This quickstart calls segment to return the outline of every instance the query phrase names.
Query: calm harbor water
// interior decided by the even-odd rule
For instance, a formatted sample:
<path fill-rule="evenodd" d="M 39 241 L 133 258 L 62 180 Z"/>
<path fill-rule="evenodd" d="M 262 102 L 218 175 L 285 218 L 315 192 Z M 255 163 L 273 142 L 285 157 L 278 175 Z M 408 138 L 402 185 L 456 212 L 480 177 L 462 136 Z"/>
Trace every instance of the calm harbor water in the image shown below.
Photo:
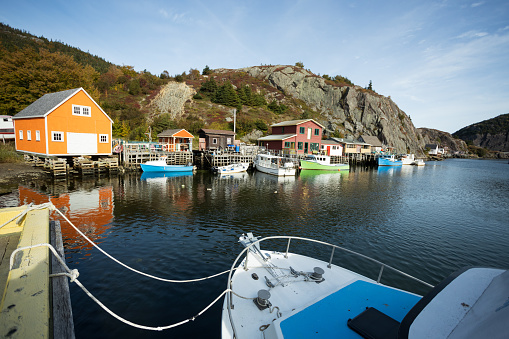
<path fill-rule="evenodd" d="M 258 236 L 290 235 L 308 237 L 340 245 L 375 258 L 433 284 L 459 268 L 468 265 L 498 267 L 509 267 L 507 244 L 509 237 L 509 166 L 506 161 L 452 159 L 440 162 L 428 162 L 424 168 L 409 166 L 396 168 L 358 169 L 349 173 L 302 173 L 294 178 L 277 178 L 257 172 L 221 177 L 206 172 L 174 177 L 146 177 L 136 173 L 123 176 L 41 182 L 19 187 L 18 192 L 0 197 L 0 207 L 50 200 L 103 249 L 126 264 L 147 273 L 170 279 L 190 279 L 209 275 L 228 269 L 242 248 L 237 241 L 240 234 L 251 231 Z M 116 264 L 84 241 L 62 220 L 67 265 L 80 271 L 79 279 L 87 289 L 113 311 L 132 322 L 149 326 L 165 326 L 194 316 L 226 288 L 226 275 L 203 282 L 187 284 L 170 284 L 138 275 Z M 76 338 L 220 338 L 221 301 L 193 322 L 162 332 L 154 332 L 135 329 L 114 319 L 93 302 L 73 283 L 71 292 Z M 337 255 L 335 263 L 355 268 L 375 279 L 379 269 L 366 263 L 354 264 L 350 257 Z M 314 246 L 296 244 L 291 250 L 304 254 L 317 251 Z M 425 292 L 414 286 L 404 286 L 420 293 Z M 323 259 L 328 260 L 330 253 L 325 253 Z M 387 275 L 386 280 L 397 279 Z"/>

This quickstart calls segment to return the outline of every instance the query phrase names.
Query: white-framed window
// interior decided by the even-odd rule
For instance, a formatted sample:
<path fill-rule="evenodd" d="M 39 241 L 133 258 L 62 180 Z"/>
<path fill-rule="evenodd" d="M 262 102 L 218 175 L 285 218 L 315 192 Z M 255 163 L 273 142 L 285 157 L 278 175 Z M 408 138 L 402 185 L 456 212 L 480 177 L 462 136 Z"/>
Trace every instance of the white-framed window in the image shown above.
<path fill-rule="evenodd" d="M 99 142 L 102 143 L 107 143 L 108 141 L 108 134 L 100 134 L 99 137 Z"/>
<path fill-rule="evenodd" d="M 59 142 L 64 142 L 64 133 L 62 132 L 57 132 L 53 131 L 52 134 L 52 141 Z"/>
<path fill-rule="evenodd" d="M 19 140 L 23 140 L 23 131 L 21 130 L 19 130 Z"/>
<path fill-rule="evenodd" d="M 212 144 L 217 144 L 217 138 L 213 138 L 212 140 Z"/>
<path fill-rule="evenodd" d="M 81 116 L 85 116 L 90 117 L 91 115 L 91 107 L 87 106 L 76 105 L 72 105 L 72 114 L 74 115 Z"/>
<path fill-rule="evenodd" d="M 38 130 L 36 130 L 36 141 L 40 141 L 40 131 Z"/>
<path fill-rule="evenodd" d="M 27 140 L 30 141 L 31 141 L 31 130 L 27 130 Z"/>

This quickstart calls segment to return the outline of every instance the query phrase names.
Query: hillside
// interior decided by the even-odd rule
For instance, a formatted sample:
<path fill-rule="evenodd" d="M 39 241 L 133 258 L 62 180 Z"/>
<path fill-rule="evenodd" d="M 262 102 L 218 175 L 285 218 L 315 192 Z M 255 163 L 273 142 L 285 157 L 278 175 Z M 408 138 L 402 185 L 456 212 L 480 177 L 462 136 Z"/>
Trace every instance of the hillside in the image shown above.
<path fill-rule="evenodd" d="M 44 94 L 71 88 L 84 87 L 114 121 L 113 135 L 136 140 L 146 139 L 146 134 L 151 128 L 153 139 L 161 131 L 167 128 L 184 128 L 195 134 L 200 128 L 225 129 L 233 130 L 233 113 L 236 109 L 236 129 L 238 137 L 247 142 L 253 142 L 259 137 L 270 132 L 270 125 L 285 120 L 313 118 L 326 127 L 327 136 L 357 138 L 361 135 L 375 135 L 384 143 L 395 148 L 400 153 L 422 153 L 425 142 L 407 114 L 401 110 L 389 97 L 385 97 L 368 88 L 357 86 L 343 76 L 316 75 L 299 63 L 295 66 L 283 65 L 256 66 L 239 69 L 222 69 L 212 70 L 207 67 L 201 72 L 192 68 L 187 72 L 171 76 L 165 70 L 158 76 L 145 71 L 137 73 L 132 66 L 118 66 L 73 47 L 6 26 L 2 24 L 0 28 L 0 87 L 4 89 L 0 94 L 0 113 L 14 115 Z"/>
<path fill-rule="evenodd" d="M 92 67 L 98 72 L 105 73 L 112 64 L 102 58 L 90 54 L 79 49 L 60 42 L 49 40 L 43 36 L 37 37 L 23 30 L 13 28 L 0 22 L 0 41 L 2 49 L 2 53 L 0 53 L 0 59 L 6 51 L 11 53 L 19 49 L 30 48 L 38 52 L 42 49 L 45 49 L 52 53 L 58 52 L 72 56 L 75 61 L 82 66 L 90 65 Z"/>
<path fill-rule="evenodd" d="M 435 129 L 423 128 L 419 128 L 416 130 L 420 133 L 421 137 L 425 144 L 437 144 L 443 147 L 447 147 L 452 154 L 463 154 L 468 153 L 468 148 L 466 143 L 462 140 L 454 137 L 449 133 L 441 131 Z"/>
<path fill-rule="evenodd" d="M 503 114 L 491 119 L 486 120 L 463 128 L 453 134 L 454 137 L 462 139 L 468 143 L 478 147 L 482 147 L 492 151 L 509 152 L 509 114 Z"/>

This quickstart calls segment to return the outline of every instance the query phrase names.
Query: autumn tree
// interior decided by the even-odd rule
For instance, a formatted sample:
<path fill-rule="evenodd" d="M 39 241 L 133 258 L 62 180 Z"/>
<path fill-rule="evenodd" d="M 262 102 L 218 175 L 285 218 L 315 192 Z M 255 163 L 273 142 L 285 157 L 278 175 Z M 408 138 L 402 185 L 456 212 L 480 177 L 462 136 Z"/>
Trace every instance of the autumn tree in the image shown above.
<path fill-rule="evenodd" d="M 81 66 L 70 56 L 57 52 L 52 53 L 45 49 L 40 49 L 38 53 L 34 48 L 27 47 L 11 53 L 5 53 L 0 61 L 0 89 L 0 111 L 13 115 L 17 113 L 41 97 L 45 94 L 82 87 L 98 102 L 99 92 L 94 85 L 100 74 L 90 66 Z"/>
<path fill-rule="evenodd" d="M 199 78 L 200 74 L 200 72 L 196 69 L 191 68 L 189 71 L 189 79 L 192 80 L 197 80 Z"/>

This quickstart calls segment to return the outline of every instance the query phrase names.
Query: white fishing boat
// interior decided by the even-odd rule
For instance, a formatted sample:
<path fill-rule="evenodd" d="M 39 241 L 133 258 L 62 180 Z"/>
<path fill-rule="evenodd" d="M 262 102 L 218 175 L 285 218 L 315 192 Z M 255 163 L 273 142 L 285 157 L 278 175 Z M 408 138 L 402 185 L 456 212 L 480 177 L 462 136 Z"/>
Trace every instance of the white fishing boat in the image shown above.
<path fill-rule="evenodd" d="M 401 156 L 400 159 L 402 163 L 402 165 L 413 165 L 415 158 L 414 154 L 405 154 Z"/>
<path fill-rule="evenodd" d="M 254 166 L 258 171 L 269 174 L 279 176 L 295 176 L 296 172 L 296 169 L 292 159 L 284 157 L 277 156 L 269 154 L 258 154 L 254 162 Z"/>
<path fill-rule="evenodd" d="M 414 163 L 413 164 L 413 165 L 418 166 L 425 166 L 425 163 L 423 159 L 415 159 Z"/>
<path fill-rule="evenodd" d="M 233 163 L 233 164 L 222 166 L 216 166 L 212 168 L 213 171 L 219 174 L 228 174 L 244 172 L 249 168 L 249 163 Z"/>
<path fill-rule="evenodd" d="M 368 338 L 509 338 L 509 327 L 506 322 L 509 317 L 509 271 L 504 269 L 480 268 L 469 268 L 456 272 L 434 287 L 427 283 L 371 258 L 329 243 L 304 238 L 279 236 L 265 238 L 260 240 L 249 233 L 240 237 L 240 241 L 245 247 L 233 264 L 229 275 L 222 315 L 222 338 L 360 338 L 358 334 Z M 375 280 L 332 263 L 335 255 L 346 252 L 364 260 L 368 260 L 379 266 L 380 270 L 374 273 Z M 423 297 L 419 295 L 381 283 L 382 276 L 385 271 L 391 271 L 426 287 L 431 291 Z M 312 242 L 313 247 L 321 244 L 326 251 L 321 257 L 330 258 L 328 262 L 302 255 L 289 252 L 290 245 Z M 285 241 L 281 252 L 262 249 L 261 243 L 267 241 Z"/>

